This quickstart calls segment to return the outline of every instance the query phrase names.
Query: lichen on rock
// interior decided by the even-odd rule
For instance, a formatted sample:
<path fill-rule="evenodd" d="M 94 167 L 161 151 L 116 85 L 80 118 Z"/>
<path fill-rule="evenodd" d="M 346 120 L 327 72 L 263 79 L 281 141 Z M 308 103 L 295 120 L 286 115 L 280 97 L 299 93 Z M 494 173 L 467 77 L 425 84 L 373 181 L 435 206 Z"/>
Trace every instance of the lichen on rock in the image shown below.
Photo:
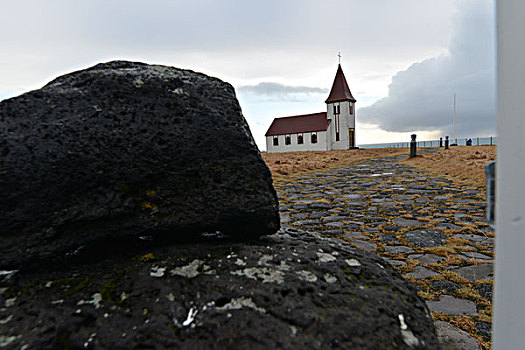
<path fill-rule="evenodd" d="M 17 348 L 27 345 L 31 348 L 68 345 L 74 348 L 93 343 L 102 348 L 229 348 L 250 349 L 254 347 L 292 349 L 311 348 L 314 343 L 318 348 L 365 349 L 393 348 L 398 349 L 439 349 L 425 302 L 418 296 L 417 289 L 374 253 L 367 253 L 341 241 L 324 238 L 314 233 L 285 229 L 252 242 L 238 242 L 222 239 L 213 244 L 191 243 L 150 247 L 130 257 L 114 255 L 85 266 L 64 266 L 53 279 L 47 270 L 19 272 L 8 282 L 14 305 L 7 310 L 12 317 L 7 324 L 12 335 L 22 334 L 20 338 L 10 338 L 10 346 Z M 66 282 L 72 291 L 77 282 L 86 280 L 90 282 L 73 294 L 65 293 Z M 152 278 L 150 272 L 166 268 L 163 278 Z M 155 261 L 144 262 L 139 259 L 148 252 L 155 256 Z M 320 262 L 318 252 L 322 258 L 330 257 L 327 262 Z"/>

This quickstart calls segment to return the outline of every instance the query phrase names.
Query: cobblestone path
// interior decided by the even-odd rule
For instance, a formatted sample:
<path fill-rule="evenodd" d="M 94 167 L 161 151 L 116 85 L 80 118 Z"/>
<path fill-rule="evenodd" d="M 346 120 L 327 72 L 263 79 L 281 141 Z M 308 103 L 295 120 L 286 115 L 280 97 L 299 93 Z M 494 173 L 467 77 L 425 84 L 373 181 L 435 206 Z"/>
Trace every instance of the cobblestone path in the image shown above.
<path fill-rule="evenodd" d="M 291 227 L 319 232 L 326 236 L 342 239 L 364 250 L 377 253 L 402 273 L 406 279 L 417 286 L 432 313 L 438 334 L 443 343 L 452 342 L 456 348 L 467 349 L 488 349 L 490 345 L 494 233 L 484 220 L 485 204 L 484 194 L 476 189 L 457 185 L 446 179 L 434 177 L 405 165 L 399 161 L 407 156 L 400 156 L 370 161 L 311 174 L 276 180 L 275 185 L 279 196 L 282 227 Z"/>

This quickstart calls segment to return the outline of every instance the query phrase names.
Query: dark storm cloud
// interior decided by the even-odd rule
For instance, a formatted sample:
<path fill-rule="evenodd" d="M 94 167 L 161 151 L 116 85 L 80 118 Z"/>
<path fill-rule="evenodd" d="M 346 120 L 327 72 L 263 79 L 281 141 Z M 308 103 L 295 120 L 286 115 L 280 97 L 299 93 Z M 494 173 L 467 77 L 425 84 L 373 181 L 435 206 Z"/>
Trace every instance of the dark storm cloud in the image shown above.
<path fill-rule="evenodd" d="M 457 94 L 456 121 L 456 135 L 463 136 L 494 135 L 496 131 L 495 50 L 495 39 L 493 1 L 468 1 L 462 3 L 455 20 L 456 24 L 448 54 L 428 59 L 410 66 L 407 70 L 399 72 L 392 78 L 388 96 L 365 108 L 358 110 L 361 122 L 376 124 L 382 129 L 388 131 L 409 131 L 422 130 L 429 131 L 440 130 L 445 134 L 452 135 L 453 105 L 453 93 Z"/>

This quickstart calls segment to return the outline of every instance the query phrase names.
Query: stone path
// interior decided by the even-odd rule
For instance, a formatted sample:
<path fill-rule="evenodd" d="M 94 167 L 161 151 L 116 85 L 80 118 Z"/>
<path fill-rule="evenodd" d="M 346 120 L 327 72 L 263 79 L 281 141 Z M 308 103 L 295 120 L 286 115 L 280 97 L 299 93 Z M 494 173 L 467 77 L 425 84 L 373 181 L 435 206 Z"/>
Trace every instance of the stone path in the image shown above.
<path fill-rule="evenodd" d="M 426 299 L 435 321 L 447 322 L 449 326 L 436 327 L 444 343 L 452 338 L 451 329 L 464 338 L 469 336 L 472 341 L 458 342 L 457 348 L 466 349 L 490 349 L 494 234 L 485 221 L 485 202 L 483 194 L 477 189 L 457 185 L 446 179 L 431 176 L 403 164 L 404 156 L 368 161 L 364 163 L 274 181 L 278 192 L 282 226 L 317 231 L 327 236 L 340 238 L 364 250 L 377 253 L 402 273 L 407 279 L 418 287 L 420 296 Z"/>

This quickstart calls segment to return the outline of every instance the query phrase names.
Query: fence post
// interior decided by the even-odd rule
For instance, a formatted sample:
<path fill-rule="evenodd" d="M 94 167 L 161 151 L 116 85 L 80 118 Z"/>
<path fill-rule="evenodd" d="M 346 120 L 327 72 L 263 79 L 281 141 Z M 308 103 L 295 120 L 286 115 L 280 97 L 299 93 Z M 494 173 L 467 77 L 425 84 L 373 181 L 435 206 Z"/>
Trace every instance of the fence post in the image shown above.
<path fill-rule="evenodd" d="M 490 144 L 492 147 L 492 135 L 490 138 Z"/>
<path fill-rule="evenodd" d="M 443 139 L 441 136 L 439 142 L 439 147 L 443 147 Z"/>
<path fill-rule="evenodd" d="M 479 137 L 477 137 L 477 146 L 479 146 Z"/>
<path fill-rule="evenodd" d="M 446 136 L 445 139 L 445 149 L 449 149 L 449 136 Z"/>
<path fill-rule="evenodd" d="M 410 149 L 410 158 L 412 158 L 416 156 L 416 134 L 412 134 L 411 136 Z"/>

